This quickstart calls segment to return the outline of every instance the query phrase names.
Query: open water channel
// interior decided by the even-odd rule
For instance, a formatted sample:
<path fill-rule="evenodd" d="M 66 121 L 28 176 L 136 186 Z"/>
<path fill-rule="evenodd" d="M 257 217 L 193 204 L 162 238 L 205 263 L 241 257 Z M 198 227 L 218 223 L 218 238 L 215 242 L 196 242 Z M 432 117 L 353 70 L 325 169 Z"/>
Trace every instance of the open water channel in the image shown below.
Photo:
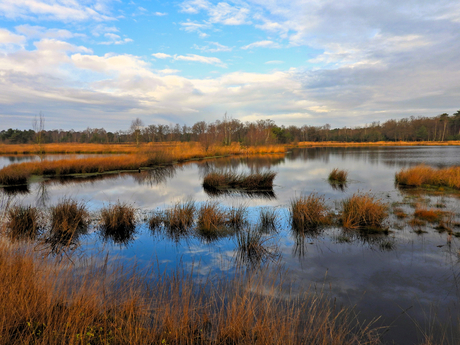
<path fill-rule="evenodd" d="M 322 289 L 339 304 L 354 307 L 360 318 L 369 320 L 381 316 L 377 324 L 389 326 L 383 340 L 388 343 L 407 344 L 416 343 L 421 339 L 417 327 L 425 328 L 433 320 L 444 325 L 452 324 L 458 327 L 460 288 L 460 238 L 437 231 L 432 223 L 416 228 L 407 224 L 417 203 L 452 211 L 451 224 L 454 234 L 459 231 L 460 199 L 458 194 L 435 191 L 430 193 L 420 190 L 400 190 L 395 185 L 394 176 L 400 169 L 423 163 L 435 167 L 460 165 L 460 147 L 374 147 L 368 148 L 319 148 L 295 149 L 285 155 L 265 155 L 253 157 L 237 157 L 200 161 L 137 173 L 117 174 L 84 178 L 37 180 L 21 188 L 0 190 L 4 197 L 14 198 L 15 203 L 46 207 L 57 204 L 59 200 L 69 197 L 84 202 L 94 218 L 92 230 L 80 239 L 78 250 L 87 255 L 107 252 L 110 259 L 136 263 L 141 266 L 156 262 L 164 269 L 173 269 L 180 264 L 198 277 L 216 274 L 233 274 L 238 263 L 235 237 L 231 236 L 210 241 L 193 234 L 179 238 L 148 230 L 147 220 L 154 210 L 170 208 L 177 202 L 193 199 L 198 204 L 211 200 L 217 201 L 223 208 L 244 204 L 248 207 L 249 220 L 256 227 L 261 207 L 274 207 L 278 215 L 277 230 L 267 234 L 269 247 L 273 254 L 263 265 L 281 265 L 287 269 L 286 278 L 294 291 L 301 288 Z M 292 198 L 313 192 L 324 197 L 332 209 L 339 210 L 341 201 L 355 193 L 370 192 L 389 205 L 390 215 L 386 222 L 390 234 L 366 236 L 334 227 L 300 238 L 294 235 L 290 228 L 288 207 Z M 210 171 L 261 172 L 269 170 L 277 173 L 273 193 L 248 194 L 235 192 L 215 195 L 202 188 L 203 176 Z M 99 209 L 119 201 L 133 205 L 138 211 L 138 224 L 135 236 L 121 244 L 104 240 L 99 236 L 96 225 Z M 349 181 L 343 189 L 330 184 L 326 178 L 333 167 L 348 170 Z M 36 159 L 28 156 L 0 156 L 0 167 L 22 160 Z M 400 221 L 390 212 L 397 203 L 410 217 Z"/>

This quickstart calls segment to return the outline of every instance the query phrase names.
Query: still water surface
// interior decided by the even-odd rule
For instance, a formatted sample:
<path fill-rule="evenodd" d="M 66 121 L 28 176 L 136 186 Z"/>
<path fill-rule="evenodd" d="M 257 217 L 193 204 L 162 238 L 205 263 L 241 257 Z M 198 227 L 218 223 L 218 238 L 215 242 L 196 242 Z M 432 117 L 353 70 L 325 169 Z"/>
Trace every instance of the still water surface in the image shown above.
<path fill-rule="evenodd" d="M 248 206 L 250 220 L 256 226 L 260 209 L 267 206 L 275 207 L 279 216 L 278 231 L 268 235 L 277 262 L 288 269 L 287 277 L 294 290 L 304 288 L 323 289 L 341 305 L 355 306 L 361 320 L 381 316 L 379 324 L 391 326 L 384 339 L 387 343 L 410 344 L 420 340 L 415 328 L 418 322 L 423 328 L 426 322 L 435 317 L 444 322 L 458 316 L 459 298 L 459 239 L 437 231 L 429 224 L 421 229 L 427 232 L 419 235 L 405 222 L 390 216 L 387 223 L 391 231 L 389 235 L 362 236 L 357 233 L 345 233 L 341 228 L 330 228 L 300 239 L 290 231 L 288 207 L 293 197 L 314 192 L 325 197 L 331 208 L 339 210 L 340 201 L 358 192 L 371 192 L 390 205 L 397 203 L 409 214 L 413 214 L 413 202 L 444 204 L 446 209 L 454 213 L 454 222 L 459 220 L 459 199 L 457 195 L 431 195 L 397 190 L 394 183 L 394 173 L 403 168 L 422 163 L 436 167 L 460 165 L 460 147 L 386 147 L 382 148 L 324 148 L 296 149 L 285 155 L 266 155 L 255 157 L 227 158 L 189 163 L 163 169 L 122 175 L 118 174 L 84 179 L 48 180 L 32 183 L 15 194 L 15 202 L 43 207 L 53 205 L 63 198 L 70 197 L 84 201 L 96 220 L 99 208 L 121 201 L 137 207 L 140 221 L 135 237 L 125 245 L 104 241 L 96 231 L 82 238 L 79 250 L 86 253 L 99 253 L 103 247 L 113 260 L 136 260 L 138 265 L 147 265 L 155 261 L 167 269 L 173 269 L 180 263 L 194 271 L 196 275 L 221 274 L 233 274 L 236 266 L 236 242 L 234 237 L 222 238 L 211 242 L 194 235 L 181 238 L 172 238 L 163 233 L 151 233 L 145 222 L 153 211 L 170 207 L 176 202 L 192 199 L 199 203 L 214 199 L 226 208 L 243 203 Z M 237 194 L 211 195 L 202 189 L 203 176 L 211 170 L 245 172 L 265 171 L 269 169 L 277 173 L 273 194 Z M 348 169 L 350 181 L 344 190 L 333 188 L 326 179 L 332 168 Z M 12 159 L 0 157 L 0 166 L 10 164 Z M 14 191 L 2 190 L 4 194 L 12 195 Z"/>

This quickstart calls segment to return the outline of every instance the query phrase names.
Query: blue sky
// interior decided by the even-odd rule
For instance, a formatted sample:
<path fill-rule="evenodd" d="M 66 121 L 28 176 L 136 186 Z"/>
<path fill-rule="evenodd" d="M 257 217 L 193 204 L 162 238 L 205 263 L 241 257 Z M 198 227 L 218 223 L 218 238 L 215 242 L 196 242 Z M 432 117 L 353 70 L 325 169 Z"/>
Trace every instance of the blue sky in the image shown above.
<path fill-rule="evenodd" d="M 296 0 L 290 1 L 264 0 L 210 1 L 206 0 L 164 1 L 149 0 L 127 1 L 98 0 L 94 1 L 62 0 L 0 0 L 0 128 L 31 128 L 33 118 L 41 111 L 45 116 L 47 129 L 83 129 L 87 127 L 103 127 L 109 130 L 127 129 L 133 119 L 140 117 L 145 124 L 192 124 L 200 120 L 213 121 L 227 115 L 242 121 L 253 121 L 270 118 L 280 125 L 330 125 L 336 127 L 364 125 L 376 121 L 413 116 L 432 116 L 445 112 L 452 113 L 460 108 L 460 2 L 454 1 L 342 0 Z"/>

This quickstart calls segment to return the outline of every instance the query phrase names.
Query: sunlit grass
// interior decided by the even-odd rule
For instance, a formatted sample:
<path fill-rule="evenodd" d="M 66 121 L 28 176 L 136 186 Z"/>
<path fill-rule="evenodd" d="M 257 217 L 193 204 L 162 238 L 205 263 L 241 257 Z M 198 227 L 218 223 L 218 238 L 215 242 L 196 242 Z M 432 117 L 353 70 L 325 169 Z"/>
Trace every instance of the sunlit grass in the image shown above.
<path fill-rule="evenodd" d="M 323 196 L 318 196 L 315 192 L 307 196 L 302 196 L 292 199 L 290 203 L 291 226 L 294 230 L 301 231 L 318 228 L 318 227 L 331 224 L 332 222 L 330 211 L 326 204 L 325 200 Z"/>
<path fill-rule="evenodd" d="M 411 168 L 403 169 L 395 175 L 395 179 L 398 184 L 404 186 L 410 186 L 419 187 L 425 185 L 441 187 L 447 187 L 456 189 L 460 189 L 460 167 L 453 167 L 437 169 L 424 165 L 419 165 Z"/>
<path fill-rule="evenodd" d="M 347 183 L 348 173 L 346 170 L 341 170 L 337 168 L 334 168 L 331 172 L 328 177 L 328 180 L 331 182 L 342 184 Z"/>
<path fill-rule="evenodd" d="M 122 203 L 118 203 L 105 208 L 100 211 L 101 217 L 99 225 L 102 237 L 107 240 L 109 239 L 118 244 L 124 244 L 129 242 L 132 238 L 134 234 L 136 226 L 135 211 L 134 207 L 130 205 Z"/>
<path fill-rule="evenodd" d="M 342 201 L 342 205 L 341 222 L 343 227 L 349 229 L 383 229 L 383 222 L 386 218 L 388 214 L 387 211 L 387 206 L 382 201 L 371 194 L 362 194 L 356 193 L 349 198 Z"/>

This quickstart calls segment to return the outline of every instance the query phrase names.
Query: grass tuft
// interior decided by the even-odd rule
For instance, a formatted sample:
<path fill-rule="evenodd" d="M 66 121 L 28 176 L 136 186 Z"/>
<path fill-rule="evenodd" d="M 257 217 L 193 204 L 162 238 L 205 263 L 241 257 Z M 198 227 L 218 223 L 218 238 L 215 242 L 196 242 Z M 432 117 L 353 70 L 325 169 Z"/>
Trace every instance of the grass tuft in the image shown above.
<path fill-rule="evenodd" d="M 62 199 L 57 205 L 50 207 L 51 219 L 51 224 L 49 233 L 44 242 L 49 245 L 53 253 L 58 253 L 65 247 L 73 248 L 77 246 L 79 237 L 86 232 L 89 224 L 88 213 L 84 204 L 71 199 Z"/>
<path fill-rule="evenodd" d="M 443 187 L 447 187 L 455 189 L 460 189 L 460 167 L 456 166 L 447 168 L 437 169 L 421 164 L 411 168 L 403 169 L 399 172 L 395 174 L 395 180 L 399 185 L 404 186 L 420 187 L 424 185 Z"/>
<path fill-rule="evenodd" d="M 338 168 L 334 168 L 329 175 L 328 179 L 329 181 L 341 184 L 347 183 L 348 173 L 346 170 L 339 170 Z"/>
<path fill-rule="evenodd" d="M 310 229 L 317 229 L 318 227 L 331 224 L 331 218 L 328 207 L 326 205 L 324 197 L 318 196 L 315 192 L 307 196 L 300 196 L 300 198 L 292 199 L 290 205 L 291 225 L 294 230 L 298 231 L 302 231 Z"/>
<path fill-rule="evenodd" d="M 243 205 L 236 206 L 232 206 L 228 211 L 227 216 L 227 225 L 233 228 L 238 229 L 242 228 L 247 222 L 247 209 L 246 205 L 241 204 Z"/>
<path fill-rule="evenodd" d="M 279 256 L 275 252 L 277 248 L 269 245 L 271 238 L 264 236 L 257 228 L 251 227 L 243 231 L 238 232 L 236 236 L 237 244 L 237 248 L 236 259 L 238 263 L 248 264 L 253 267 L 257 267 L 268 260 L 273 260 Z"/>
<path fill-rule="evenodd" d="M 226 213 L 222 209 L 217 202 L 206 202 L 198 209 L 197 229 L 200 234 L 205 237 L 213 238 L 217 238 L 225 231 L 226 217 Z"/>
<path fill-rule="evenodd" d="M 194 200 L 188 200 L 181 203 L 176 203 L 173 208 L 168 209 L 164 213 L 163 221 L 164 225 L 168 230 L 173 231 L 185 232 L 193 225 L 194 221 L 194 216 L 196 208 Z"/>
<path fill-rule="evenodd" d="M 40 214 L 36 207 L 29 206 L 14 206 L 8 210 L 7 217 L 7 222 L 6 226 L 7 234 L 10 238 L 15 240 L 28 239 L 33 240 L 37 238 L 37 237 L 43 229 L 40 223 Z"/>
<path fill-rule="evenodd" d="M 380 199 L 376 199 L 372 194 L 354 194 L 349 198 L 343 201 L 342 202 L 342 207 L 341 222 L 343 226 L 348 229 L 355 229 L 359 228 L 364 230 L 367 229 L 383 229 L 383 222 L 387 216 L 387 206 Z"/>
<path fill-rule="evenodd" d="M 135 207 L 123 203 L 118 203 L 101 210 L 101 217 L 99 227 L 102 236 L 105 240 L 109 239 L 118 244 L 126 244 L 132 239 L 135 232 L 136 225 L 135 214 Z"/>

